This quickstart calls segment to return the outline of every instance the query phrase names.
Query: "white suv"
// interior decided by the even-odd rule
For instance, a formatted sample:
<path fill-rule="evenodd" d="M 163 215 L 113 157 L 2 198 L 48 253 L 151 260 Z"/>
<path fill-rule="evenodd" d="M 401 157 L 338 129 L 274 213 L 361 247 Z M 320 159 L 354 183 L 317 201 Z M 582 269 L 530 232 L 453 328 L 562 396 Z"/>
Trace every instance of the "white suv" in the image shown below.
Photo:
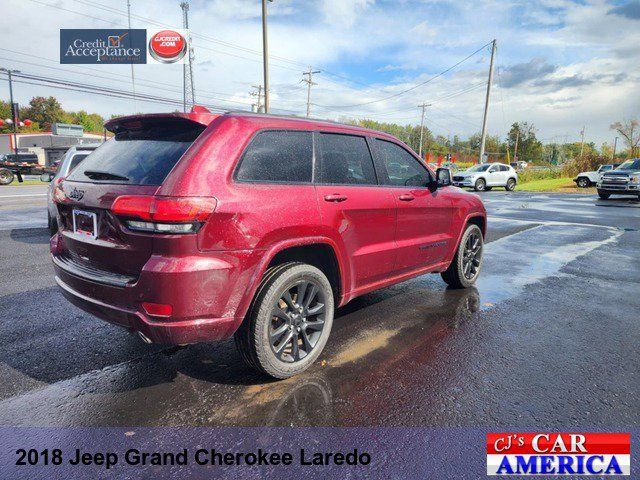
<path fill-rule="evenodd" d="M 518 180 L 518 176 L 515 170 L 509 165 L 498 163 L 487 163 L 476 165 L 462 172 L 456 172 L 453 177 L 453 185 L 460 187 L 468 187 L 473 188 L 477 191 L 486 191 L 490 190 L 494 187 L 503 187 L 508 191 L 514 190 Z"/>

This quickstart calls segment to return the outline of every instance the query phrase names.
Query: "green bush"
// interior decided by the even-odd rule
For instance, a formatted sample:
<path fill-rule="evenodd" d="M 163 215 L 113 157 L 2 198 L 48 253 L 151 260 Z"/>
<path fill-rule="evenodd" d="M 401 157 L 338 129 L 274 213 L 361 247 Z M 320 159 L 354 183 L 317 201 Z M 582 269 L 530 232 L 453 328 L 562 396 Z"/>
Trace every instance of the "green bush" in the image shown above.
<path fill-rule="evenodd" d="M 594 155 L 584 155 L 581 157 L 577 157 L 568 162 L 563 165 L 562 170 L 564 176 L 569 176 L 573 177 L 582 172 L 597 170 L 600 165 L 614 163 L 610 158 Z"/>

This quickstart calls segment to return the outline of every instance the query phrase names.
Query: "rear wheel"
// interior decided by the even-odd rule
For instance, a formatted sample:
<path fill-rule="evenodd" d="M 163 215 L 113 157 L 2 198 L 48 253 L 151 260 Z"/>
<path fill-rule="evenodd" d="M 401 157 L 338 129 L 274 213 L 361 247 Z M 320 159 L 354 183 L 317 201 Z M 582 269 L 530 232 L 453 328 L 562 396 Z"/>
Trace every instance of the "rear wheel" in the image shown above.
<path fill-rule="evenodd" d="M 605 200 L 609 198 L 611 194 L 603 192 L 599 190 L 598 189 L 598 194 L 599 198 Z"/>
<path fill-rule="evenodd" d="M 272 377 L 282 379 L 290 377 L 307 369 L 320 355 L 330 334 L 333 319 L 334 305 L 332 288 L 326 276 L 317 268 L 307 264 L 293 262 L 274 267 L 266 273 L 247 316 L 235 335 L 235 341 L 246 363 L 253 368 Z"/>
<path fill-rule="evenodd" d="M 577 181 L 577 186 L 581 188 L 586 188 L 590 186 L 590 181 L 588 178 L 584 177 L 580 177 Z"/>
<path fill-rule="evenodd" d="M 481 229 L 476 224 L 469 224 L 463 234 L 459 245 L 453 260 L 448 269 L 441 274 L 444 281 L 452 288 L 468 288 L 474 284 L 481 270 L 483 255 L 483 237 Z"/>
<path fill-rule="evenodd" d="M 505 188 L 506 191 L 513 191 L 515 188 L 516 184 L 516 180 L 512 178 L 507 181 Z"/>
<path fill-rule="evenodd" d="M 479 179 L 475 182 L 474 189 L 477 191 L 485 191 L 487 187 L 486 186 L 486 181 L 483 179 Z"/>
<path fill-rule="evenodd" d="M 14 178 L 14 174 L 11 170 L 2 168 L 1 170 L 0 168 L 0 185 L 8 185 L 13 182 Z"/>

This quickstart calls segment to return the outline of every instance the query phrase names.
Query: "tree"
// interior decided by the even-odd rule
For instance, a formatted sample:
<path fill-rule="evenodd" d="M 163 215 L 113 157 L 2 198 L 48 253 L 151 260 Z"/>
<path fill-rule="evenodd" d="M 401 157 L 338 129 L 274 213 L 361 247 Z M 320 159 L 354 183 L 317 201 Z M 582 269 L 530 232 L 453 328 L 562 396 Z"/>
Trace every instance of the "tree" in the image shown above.
<path fill-rule="evenodd" d="M 535 126 L 527 122 L 518 122 L 513 124 L 507 136 L 507 144 L 510 151 L 513 152 L 515 147 L 516 138 L 518 138 L 518 160 L 523 160 L 529 162 L 540 162 L 543 158 L 543 147 L 541 142 L 537 139 Z"/>
<path fill-rule="evenodd" d="M 29 103 L 29 107 L 25 108 L 21 116 L 25 118 L 28 118 L 37 123 L 45 130 L 50 130 L 53 123 L 64 121 L 65 113 L 57 99 L 51 96 L 47 98 L 43 97 L 33 97 Z"/>
<path fill-rule="evenodd" d="M 621 122 L 619 121 L 611 124 L 610 128 L 617 131 L 622 137 L 625 143 L 630 150 L 631 157 L 636 157 L 638 153 L 640 141 L 640 122 L 636 119 L 628 119 Z"/>

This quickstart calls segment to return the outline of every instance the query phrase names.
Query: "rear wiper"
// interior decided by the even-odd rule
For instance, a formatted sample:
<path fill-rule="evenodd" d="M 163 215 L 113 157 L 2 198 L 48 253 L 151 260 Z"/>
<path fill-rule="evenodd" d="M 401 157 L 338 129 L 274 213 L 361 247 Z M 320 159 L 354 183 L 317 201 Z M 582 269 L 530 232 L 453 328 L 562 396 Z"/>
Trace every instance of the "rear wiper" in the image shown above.
<path fill-rule="evenodd" d="M 109 172 L 92 170 L 85 170 L 84 175 L 91 179 L 96 180 L 110 180 L 129 181 L 129 178 L 125 176 L 114 174 Z"/>

